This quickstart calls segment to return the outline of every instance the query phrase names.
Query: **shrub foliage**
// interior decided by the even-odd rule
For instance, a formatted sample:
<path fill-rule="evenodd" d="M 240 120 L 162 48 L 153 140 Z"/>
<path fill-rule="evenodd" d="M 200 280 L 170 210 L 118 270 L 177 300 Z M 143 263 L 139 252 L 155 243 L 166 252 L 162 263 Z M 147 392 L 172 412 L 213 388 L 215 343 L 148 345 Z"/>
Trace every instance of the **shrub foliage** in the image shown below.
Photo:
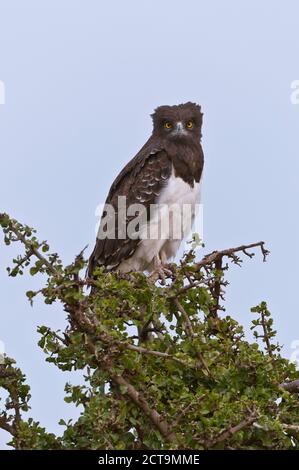
<path fill-rule="evenodd" d="M 62 332 L 43 325 L 38 328 L 40 339 L 38 345 L 45 352 L 46 360 L 62 371 L 82 370 L 82 386 L 65 385 L 65 401 L 75 403 L 82 410 L 77 422 L 60 420 L 64 430 L 60 437 L 50 433 L 29 417 L 30 389 L 23 374 L 12 359 L 5 357 L 0 365 L 0 386 L 7 391 L 7 398 L 0 411 L 0 427 L 10 434 L 10 445 L 17 449 L 299 449 L 299 375 L 294 365 L 282 356 L 280 346 L 276 344 L 272 318 L 264 301 L 252 309 L 252 328 L 254 336 L 250 341 L 245 336 L 242 326 L 224 311 L 225 273 L 232 264 L 240 265 L 244 257 L 253 257 L 253 251 L 260 250 L 264 260 L 268 254 L 262 242 L 214 252 L 197 261 L 195 255 L 196 240 L 179 265 L 171 264 L 165 278 L 156 275 L 107 273 L 98 268 L 93 279 L 85 278 L 86 262 L 82 251 L 71 264 L 64 267 L 57 253 L 51 253 L 47 242 L 39 242 L 33 229 L 14 220 L 6 214 L 0 214 L 0 223 L 4 233 L 4 242 L 8 245 L 19 241 L 23 251 L 8 269 L 9 276 L 16 277 L 28 270 L 32 276 L 42 272 L 46 281 L 38 292 L 29 290 L 26 295 L 32 304 L 37 295 L 42 295 L 46 304 L 61 303 L 67 316 L 67 328 Z"/>

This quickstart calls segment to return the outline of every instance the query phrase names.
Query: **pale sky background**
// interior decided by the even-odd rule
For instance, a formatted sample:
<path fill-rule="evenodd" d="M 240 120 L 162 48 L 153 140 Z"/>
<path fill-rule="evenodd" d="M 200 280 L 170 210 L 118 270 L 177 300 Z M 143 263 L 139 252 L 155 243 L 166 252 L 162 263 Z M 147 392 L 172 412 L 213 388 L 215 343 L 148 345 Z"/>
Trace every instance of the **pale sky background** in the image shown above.
<path fill-rule="evenodd" d="M 139 150 L 151 132 L 150 114 L 157 105 L 176 104 L 191 100 L 201 104 L 204 112 L 203 143 L 205 154 L 205 172 L 203 193 L 206 252 L 264 239 L 271 253 L 268 263 L 262 263 L 259 253 L 254 260 L 246 260 L 242 269 L 233 267 L 228 277 L 232 283 L 227 292 L 227 311 L 244 325 L 249 336 L 250 307 L 264 300 L 268 301 L 285 355 L 290 357 L 292 341 L 299 339 L 299 316 L 297 296 L 299 255 L 297 245 L 298 237 L 299 105 L 290 104 L 291 82 L 299 78 L 299 5 L 298 1 L 252 0 L 185 1 L 177 0 L 78 1 L 74 0 L 0 0 L 0 78 L 6 86 L 6 104 L 0 106 L 0 210 L 36 228 L 41 239 L 48 239 L 52 250 L 60 253 L 65 262 L 70 262 L 88 242 L 90 251 L 94 242 L 95 209 L 104 199 L 111 183 L 124 164 Z M 59 306 L 46 306 L 39 300 L 32 309 L 25 298 L 26 290 L 42 287 L 42 280 L 27 276 L 17 279 L 8 278 L 5 269 L 16 250 L 5 247 L 0 239 L 0 338 L 5 344 L 7 354 L 15 358 L 26 375 L 32 388 L 31 415 L 51 432 L 63 431 L 57 424 L 60 418 L 77 417 L 78 410 L 63 402 L 63 388 L 67 380 L 78 381 L 78 376 L 63 373 L 44 361 L 45 357 L 37 345 L 36 325 L 44 324 L 61 329 L 65 323 L 65 314 Z M 9 435 L 0 430 L 0 447 L 4 447 Z"/>

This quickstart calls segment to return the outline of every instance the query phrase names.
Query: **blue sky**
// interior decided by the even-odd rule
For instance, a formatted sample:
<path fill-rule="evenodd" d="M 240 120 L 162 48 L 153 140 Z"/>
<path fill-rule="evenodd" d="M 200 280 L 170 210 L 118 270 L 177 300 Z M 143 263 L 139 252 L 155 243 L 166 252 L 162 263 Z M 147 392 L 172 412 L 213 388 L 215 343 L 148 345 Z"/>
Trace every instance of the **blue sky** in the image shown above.
<path fill-rule="evenodd" d="M 158 105 L 194 101 L 200 103 L 204 112 L 203 145 L 205 153 L 205 169 L 203 195 L 206 252 L 264 239 L 271 252 L 270 260 L 263 264 L 258 253 L 254 260 L 246 260 L 242 269 L 234 267 L 229 274 L 230 285 L 227 291 L 227 311 L 248 328 L 251 320 L 250 307 L 265 299 L 272 310 L 280 342 L 285 345 L 284 354 L 289 358 L 292 341 L 299 339 L 299 320 L 297 303 L 298 225 L 299 168 L 298 149 L 299 105 L 290 103 L 291 83 L 299 77 L 298 59 L 299 51 L 299 4 L 294 0 L 281 1 L 191 0 L 184 2 L 173 0 L 144 2 L 133 0 L 107 2 L 58 0 L 0 0 L 0 79 L 6 86 L 6 103 L 0 106 L 0 209 L 37 228 L 41 239 L 48 239 L 52 249 L 59 252 L 65 262 L 69 262 L 88 242 L 92 250 L 96 220 L 95 209 L 104 199 L 111 183 L 121 168 L 140 148 L 151 132 L 150 112 Z M 25 291 L 40 286 L 43 280 L 26 276 L 17 280 L 7 278 L 5 269 L 15 252 L 0 243 L 0 340 L 4 342 L 7 354 L 14 357 L 27 376 L 32 389 L 32 416 L 52 431 L 62 430 L 57 424 L 59 419 L 75 417 L 79 411 L 63 402 L 63 390 L 66 380 L 77 381 L 79 376 L 61 373 L 44 361 L 44 355 L 37 346 L 36 326 L 42 324 L 62 328 L 65 324 L 65 315 L 60 306 L 48 307 L 38 300 L 33 309 L 26 303 Z M 8 440 L 5 432 L 0 430 L 0 448 Z"/>

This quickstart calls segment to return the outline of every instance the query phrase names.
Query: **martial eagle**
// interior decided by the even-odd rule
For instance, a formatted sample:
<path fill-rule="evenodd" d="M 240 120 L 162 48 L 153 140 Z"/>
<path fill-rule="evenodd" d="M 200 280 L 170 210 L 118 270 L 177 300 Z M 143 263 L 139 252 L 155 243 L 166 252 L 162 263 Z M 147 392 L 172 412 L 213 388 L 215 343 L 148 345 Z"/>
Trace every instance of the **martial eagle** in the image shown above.
<path fill-rule="evenodd" d="M 112 215 L 105 207 L 101 221 L 95 247 L 89 261 L 88 273 L 91 277 L 96 266 L 103 266 L 107 269 L 122 272 L 160 270 L 172 258 L 176 255 L 183 238 L 187 236 L 191 228 L 182 215 L 183 207 L 187 206 L 191 207 L 191 217 L 194 218 L 196 205 L 199 201 L 200 187 L 204 162 L 204 158 L 201 141 L 202 115 L 200 105 L 189 102 L 181 105 L 158 107 L 152 115 L 153 121 L 153 131 L 151 136 L 134 158 L 124 167 L 111 186 L 106 202 L 106 206 L 113 209 Z M 125 200 L 127 208 L 137 204 L 143 207 L 144 224 L 138 224 L 139 231 L 132 236 L 124 231 L 129 225 L 136 214 L 126 214 L 124 221 L 124 227 L 120 227 L 120 211 L 119 200 Z M 165 216 L 165 207 L 170 209 L 172 225 L 177 221 L 178 216 L 182 216 L 179 222 L 181 229 L 180 234 L 175 236 L 172 230 L 161 232 L 160 226 Z M 111 221 L 114 233 L 106 229 Z M 180 211 L 171 211 L 174 206 L 179 207 Z M 148 236 L 149 233 L 158 233 L 158 236 Z"/>

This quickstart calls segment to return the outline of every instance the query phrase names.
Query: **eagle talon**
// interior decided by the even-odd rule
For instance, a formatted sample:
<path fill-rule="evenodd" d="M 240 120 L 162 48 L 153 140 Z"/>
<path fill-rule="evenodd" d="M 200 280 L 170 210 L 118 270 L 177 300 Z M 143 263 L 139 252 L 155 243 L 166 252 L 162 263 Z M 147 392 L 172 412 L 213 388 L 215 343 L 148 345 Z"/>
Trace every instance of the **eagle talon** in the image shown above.
<path fill-rule="evenodd" d="M 162 263 L 160 259 L 161 258 L 155 257 L 154 262 L 154 269 L 150 274 L 149 279 L 154 282 L 155 282 L 160 279 L 163 286 L 166 282 L 166 278 L 172 276 L 172 271 L 162 264 Z"/>

